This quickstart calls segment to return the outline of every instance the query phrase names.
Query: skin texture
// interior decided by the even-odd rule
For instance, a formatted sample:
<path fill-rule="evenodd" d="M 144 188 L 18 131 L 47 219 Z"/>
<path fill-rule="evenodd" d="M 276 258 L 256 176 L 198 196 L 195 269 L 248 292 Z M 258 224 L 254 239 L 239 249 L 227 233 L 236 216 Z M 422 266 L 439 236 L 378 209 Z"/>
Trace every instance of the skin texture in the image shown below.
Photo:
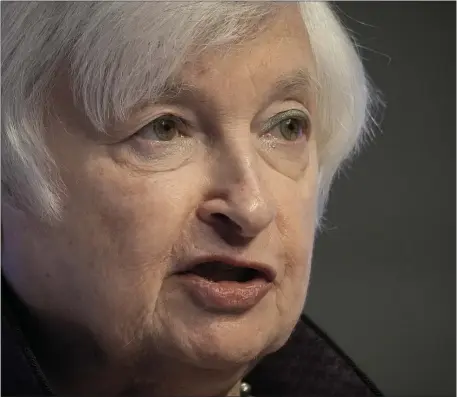
<path fill-rule="evenodd" d="M 108 136 L 94 130 L 72 103 L 67 83 L 59 80 L 52 95 L 52 111 L 45 137 L 67 190 L 61 222 L 50 226 L 3 204 L 5 274 L 20 297 L 32 308 L 40 341 L 36 348 L 55 388 L 67 394 L 96 393 L 152 395 L 227 395 L 258 359 L 280 348 L 287 340 L 300 315 L 306 297 L 314 235 L 318 173 L 315 138 L 318 131 L 312 92 L 302 89 L 286 93 L 270 92 L 280 77 L 300 69 L 314 75 L 314 66 L 306 30 L 295 6 L 285 6 L 266 30 L 254 40 L 234 47 L 227 53 L 207 51 L 198 61 L 184 65 L 180 78 L 199 92 L 186 92 L 165 104 L 143 105 L 124 125 L 114 125 Z M 253 310 L 234 315 L 212 313 L 190 300 L 174 274 L 179 267 L 204 254 L 225 254 L 247 260 L 266 263 L 278 272 L 273 287 Z M 292 109 L 310 113 L 310 129 L 298 141 L 286 141 L 276 126 L 265 134 L 262 129 L 274 115 Z M 193 126 L 185 129 L 185 135 L 161 143 L 150 132 L 128 137 L 162 114 L 172 114 L 187 120 Z"/>

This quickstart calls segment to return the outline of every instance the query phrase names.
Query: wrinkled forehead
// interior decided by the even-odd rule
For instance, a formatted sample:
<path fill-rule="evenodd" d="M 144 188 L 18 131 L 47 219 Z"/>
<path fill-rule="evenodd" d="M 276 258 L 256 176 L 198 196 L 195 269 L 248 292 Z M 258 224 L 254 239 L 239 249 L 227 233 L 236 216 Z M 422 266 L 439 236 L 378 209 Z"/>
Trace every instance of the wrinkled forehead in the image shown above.
<path fill-rule="evenodd" d="M 202 75 L 207 76 L 211 74 L 223 76 L 224 72 L 234 64 L 242 64 L 241 69 L 254 68 L 253 72 L 261 74 L 263 70 L 271 71 L 280 74 L 284 73 L 289 74 L 287 70 L 299 69 L 306 70 L 311 78 L 314 73 L 314 61 L 307 31 L 297 5 L 286 4 L 264 21 L 262 26 L 256 28 L 255 35 L 247 35 L 242 41 L 229 43 L 223 46 L 209 46 L 206 51 L 200 52 L 183 63 L 183 67 L 178 70 L 181 79 L 196 80 Z M 238 70 L 231 68 L 230 73 L 236 75 Z"/>
<path fill-rule="evenodd" d="M 73 49 L 71 63 L 73 79 L 73 92 L 84 108 L 87 115 L 95 126 L 104 131 L 109 119 L 126 119 L 131 109 L 146 101 L 153 101 L 163 95 L 165 91 L 171 92 L 184 83 L 191 85 L 199 81 L 199 76 L 212 74 L 216 78 L 213 60 L 218 59 L 218 68 L 224 65 L 223 59 L 251 59 L 253 67 L 261 71 L 274 63 L 277 67 L 269 73 L 280 75 L 299 69 L 298 77 L 308 75 L 311 82 L 313 73 L 311 52 L 299 6 L 295 3 L 252 2 L 248 3 L 231 2 L 209 3 L 203 2 L 171 3 L 153 2 L 129 4 L 129 2 L 111 3 L 107 6 L 100 5 L 89 18 L 83 34 L 77 41 Z M 278 62 L 276 48 L 289 43 L 288 51 L 281 54 Z M 220 71 L 221 78 L 226 78 L 228 70 Z M 236 78 L 236 70 L 231 70 L 232 77 Z M 302 55 L 300 63 L 297 55 Z"/>

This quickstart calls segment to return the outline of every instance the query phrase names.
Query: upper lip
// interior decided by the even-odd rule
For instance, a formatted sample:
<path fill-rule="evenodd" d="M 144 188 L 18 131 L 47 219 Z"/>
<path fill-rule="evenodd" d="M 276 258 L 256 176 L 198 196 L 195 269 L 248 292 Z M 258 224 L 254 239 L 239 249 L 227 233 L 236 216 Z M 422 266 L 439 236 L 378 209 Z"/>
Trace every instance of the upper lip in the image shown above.
<path fill-rule="evenodd" d="M 276 270 L 268 264 L 258 262 L 248 261 L 243 260 L 223 255 L 211 255 L 207 256 L 202 256 L 194 259 L 186 263 L 186 265 L 177 273 L 182 273 L 186 272 L 190 270 L 199 264 L 210 262 L 221 262 L 235 267 L 255 269 L 256 270 L 263 274 L 267 281 L 270 282 L 274 281 L 276 277 Z"/>

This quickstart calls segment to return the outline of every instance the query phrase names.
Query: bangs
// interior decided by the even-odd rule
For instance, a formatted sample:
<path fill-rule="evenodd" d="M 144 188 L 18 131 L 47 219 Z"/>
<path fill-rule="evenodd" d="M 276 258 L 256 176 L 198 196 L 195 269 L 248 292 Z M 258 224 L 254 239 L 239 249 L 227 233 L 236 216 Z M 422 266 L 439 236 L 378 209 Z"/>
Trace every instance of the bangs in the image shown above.
<path fill-rule="evenodd" d="M 173 78 L 177 75 L 184 64 L 191 61 L 208 48 L 220 48 L 229 52 L 229 46 L 256 36 L 265 25 L 265 19 L 273 14 L 278 7 L 275 3 L 255 2 L 249 3 L 227 2 L 214 4 L 210 2 L 149 2 L 143 3 L 131 2 L 91 3 L 91 15 L 73 47 L 70 57 L 72 88 L 76 103 L 81 106 L 89 119 L 97 130 L 106 132 L 106 127 L 113 121 L 125 121 L 134 107 L 144 101 L 154 101 Z"/>

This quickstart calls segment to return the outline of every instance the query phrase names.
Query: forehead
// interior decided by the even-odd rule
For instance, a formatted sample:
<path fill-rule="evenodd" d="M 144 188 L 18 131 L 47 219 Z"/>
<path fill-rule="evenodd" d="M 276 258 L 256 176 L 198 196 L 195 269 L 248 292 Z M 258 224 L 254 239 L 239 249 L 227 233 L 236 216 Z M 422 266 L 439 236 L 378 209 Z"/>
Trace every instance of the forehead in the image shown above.
<path fill-rule="evenodd" d="M 314 69 L 314 63 L 307 31 L 297 5 L 295 4 L 282 7 L 280 11 L 266 21 L 267 27 L 261 31 L 255 38 L 246 42 L 238 43 L 227 47 L 227 49 L 219 48 L 209 51 L 193 61 L 186 63 L 181 73 L 181 78 L 188 81 L 195 81 L 204 76 L 206 80 L 210 74 L 214 79 L 226 77 L 230 74 L 236 78 L 238 73 L 244 74 L 246 70 L 252 68 L 256 75 L 264 77 L 268 74 L 274 73 L 279 74 L 291 74 L 287 71 L 306 69 L 313 75 Z"/>
<path fill-rule="evenodd" d="M 229 46 L 225 49 L 221 48 L 211 49 L 197 58 L 185 63 L 179 74 L 174 78 L 176 91 L 184 88 L 197 89 L 204 92 L 213 92 L 230 94 L 241 91 L 245 93 L 250 90 L 257 95 L 274 86 L 279 90 L 293 90 L 295 85 L 298 89 L 312 88 L 315 82 L 315 67 L 307 31 L 297 5 L 286 5 L 273 17 L 267 21 L 268 26 L 254 39 Z"/>

